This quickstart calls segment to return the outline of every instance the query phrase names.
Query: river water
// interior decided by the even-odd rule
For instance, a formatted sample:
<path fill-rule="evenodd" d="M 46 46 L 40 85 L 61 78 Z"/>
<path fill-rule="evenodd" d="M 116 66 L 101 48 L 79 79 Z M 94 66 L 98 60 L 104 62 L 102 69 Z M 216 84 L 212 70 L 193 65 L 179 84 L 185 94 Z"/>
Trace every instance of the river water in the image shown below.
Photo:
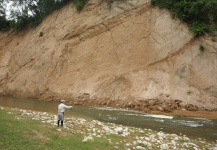
<path fill-rule="evenodd" d="M 137 127 L 150 129 L 158 131 L 163 131 L 163 132 L 186 135 L 186 136 L 194 138 L 201 138 L 205 139 L 209 141 L 217 141 L 217 120 L 213 120 L 201 118 L 174 117 L 172 116 L 157 115 L 142 113 L 137 111 L 133 111 L 122 109 L 117 109 L 106 107 L 97 107 L 77 106 L 73 106 L 73 108 L 66 111 L 66 116 L 71 116 L 86 117 L 96 119 L 104 122 L 108 122 L 125 125 Z M 58 103 L 52 102 L 48 102 L 31 99 L 16 98 L 10 97 L 0 97 L 0 106 L 15 108 L 44 112 L 57 113 L 57 107 Z"/>

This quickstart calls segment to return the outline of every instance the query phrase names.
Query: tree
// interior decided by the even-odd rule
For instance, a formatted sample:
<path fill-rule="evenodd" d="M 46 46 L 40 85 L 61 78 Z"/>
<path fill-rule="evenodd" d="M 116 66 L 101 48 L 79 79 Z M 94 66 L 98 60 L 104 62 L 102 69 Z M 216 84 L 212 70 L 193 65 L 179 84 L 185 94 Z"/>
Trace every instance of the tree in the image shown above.
<path fill-rule="evenodd" d="M 0 0 L 0 31 L 4 31 L 9 30 L 10 26 L 10 22 L 6 19 L 6 12 L 5 12 L 3 0 Z"/>
<path fill-rule="evenodd" d="M 217 0 L 151 0 L 152 5 L 157 6 L 160 8 L 165 8 L 169 10 L 174 16 L 187 23 L 194 34 L 195 36 L 199 36 L 204 34 L 207 33 L 214 33 L 217 29 Z"/>
<path fill-rule="evenodd" d="M 88 0 L 0 0 L 0 30 L 3 31 L 3 30 L 12 28 L 16 30 L 21 30 L 28 26 L 36 26 L 41 23 L 42 20 L 53 11 L 62 7 L 70 2 L 74 2 L 75 5 L 78 11 L 81 11 Z M 10 10 L 6 10 L 9 3 L 10 5 Z M 5 11 L 9 11 L 11 12 L 6 15 Z"/>

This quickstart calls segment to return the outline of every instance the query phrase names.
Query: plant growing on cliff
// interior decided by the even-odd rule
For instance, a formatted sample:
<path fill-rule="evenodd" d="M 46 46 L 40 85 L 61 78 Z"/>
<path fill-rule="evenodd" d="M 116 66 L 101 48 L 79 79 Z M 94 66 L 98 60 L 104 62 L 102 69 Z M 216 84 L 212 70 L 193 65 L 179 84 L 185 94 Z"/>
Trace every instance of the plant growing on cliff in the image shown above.
<path fill-rule="evenodd" d="M 169 10 L 172 14 L 174 16 L 185 22 L 189 25 L 190 30 L 193 32 L 196 37 L 203 35 L 206 33 L 214 33 L 217 29 L 217 1 L 215 0 L 166 0 L 151 0 L 151 4 L 154 6 L 158 6 L 160 8 L 164 8 Z"/>
<path fill-rule="evenodd" d="M 74 0 L 73 3 L 74 3 L 77 10 L 80 11 L 82 10 L 85 5 L 88 1 L 89 0 Z"/>
<path fill-rule="evenodd" d="M 187 90 L 187 94 L 190 95 L 193 93 L 193 92 L 189 90 L 188 92 Z"/>
<path fill-rule="evenodd" d="M 200 44 L 199 46 L 199 50 L 202 54 L 205 50 L 204 46 Z"/>
<path fill-rule="evenodd" d="M 41 32 L 39 33 L 39 37 L 41 37 L 45 34 L 42 32 Z"/>

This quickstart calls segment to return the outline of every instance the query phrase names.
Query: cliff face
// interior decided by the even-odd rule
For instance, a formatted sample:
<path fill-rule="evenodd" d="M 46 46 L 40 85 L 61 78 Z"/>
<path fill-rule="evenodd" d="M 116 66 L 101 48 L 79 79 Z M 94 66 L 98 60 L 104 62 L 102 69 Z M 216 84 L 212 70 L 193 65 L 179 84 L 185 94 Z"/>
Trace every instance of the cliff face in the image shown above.
<path fill-rule="evenodd" d="M 177 20 L 174 20 L 167 11 L 151 7 L 150 2 L 138 0 L 116 1 L 114 3 L 108 4 L 99 0 L 91 0 L 80 14 L 79 14 L 71 4 L 55 12 L 46 18 L 41 25 L 34 29 L 28 30 L 18 33 L 0 33 L 0 91 L 1 95 L 9 95 L 47 99 L 64 98 L 73 100 L 85 95 L 88 99 L 107 99 L 127 101 L 130 100 L 143 100 L 150 99 L 173 100 L 177 99 L 189 103 L 213 109 L 217 109 L 217 42 L 213 41 L 210 37 L 193 38 L 186 25 Z M 41 31 L 44 36 L 39 36 Z"/>

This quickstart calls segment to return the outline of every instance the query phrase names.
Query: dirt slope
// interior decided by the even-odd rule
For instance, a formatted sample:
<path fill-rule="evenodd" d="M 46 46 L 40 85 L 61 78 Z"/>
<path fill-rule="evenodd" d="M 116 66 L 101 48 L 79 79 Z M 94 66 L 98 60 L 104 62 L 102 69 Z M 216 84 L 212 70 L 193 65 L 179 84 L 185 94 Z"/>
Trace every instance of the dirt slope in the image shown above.
<path fill-rule="evenodd" d="M 209 109 L 217 109 L 217 43 L 207 36 L 197 39 L 193 38 L 186 25 L 177 20 L 174 20 L 167 11 L 151 7 L 149 0 L 136 0 L 116 1 L 112 4 L 108 4 L 99 0 L 90 0 L 82 12 L 78 13 L 72 4 L 68 5 L 62 9 L 55 12 L 46 18 L 41 25 L 35 29 L 31 29 L 18 33 L 0 33 L 0 91 L 1 95 L 10 95 L 26 97 L 31 97 L 50 100 L 64 98 L 71 101 L 87 99 L 98 100 L 119 100 L 124 101 L 157 99 L 166 101 L 171 100 L 180 100 L 187 104 L 192 104 L 205 107 Z M 44 35 L 39 37 L 41 31 Z"/>

